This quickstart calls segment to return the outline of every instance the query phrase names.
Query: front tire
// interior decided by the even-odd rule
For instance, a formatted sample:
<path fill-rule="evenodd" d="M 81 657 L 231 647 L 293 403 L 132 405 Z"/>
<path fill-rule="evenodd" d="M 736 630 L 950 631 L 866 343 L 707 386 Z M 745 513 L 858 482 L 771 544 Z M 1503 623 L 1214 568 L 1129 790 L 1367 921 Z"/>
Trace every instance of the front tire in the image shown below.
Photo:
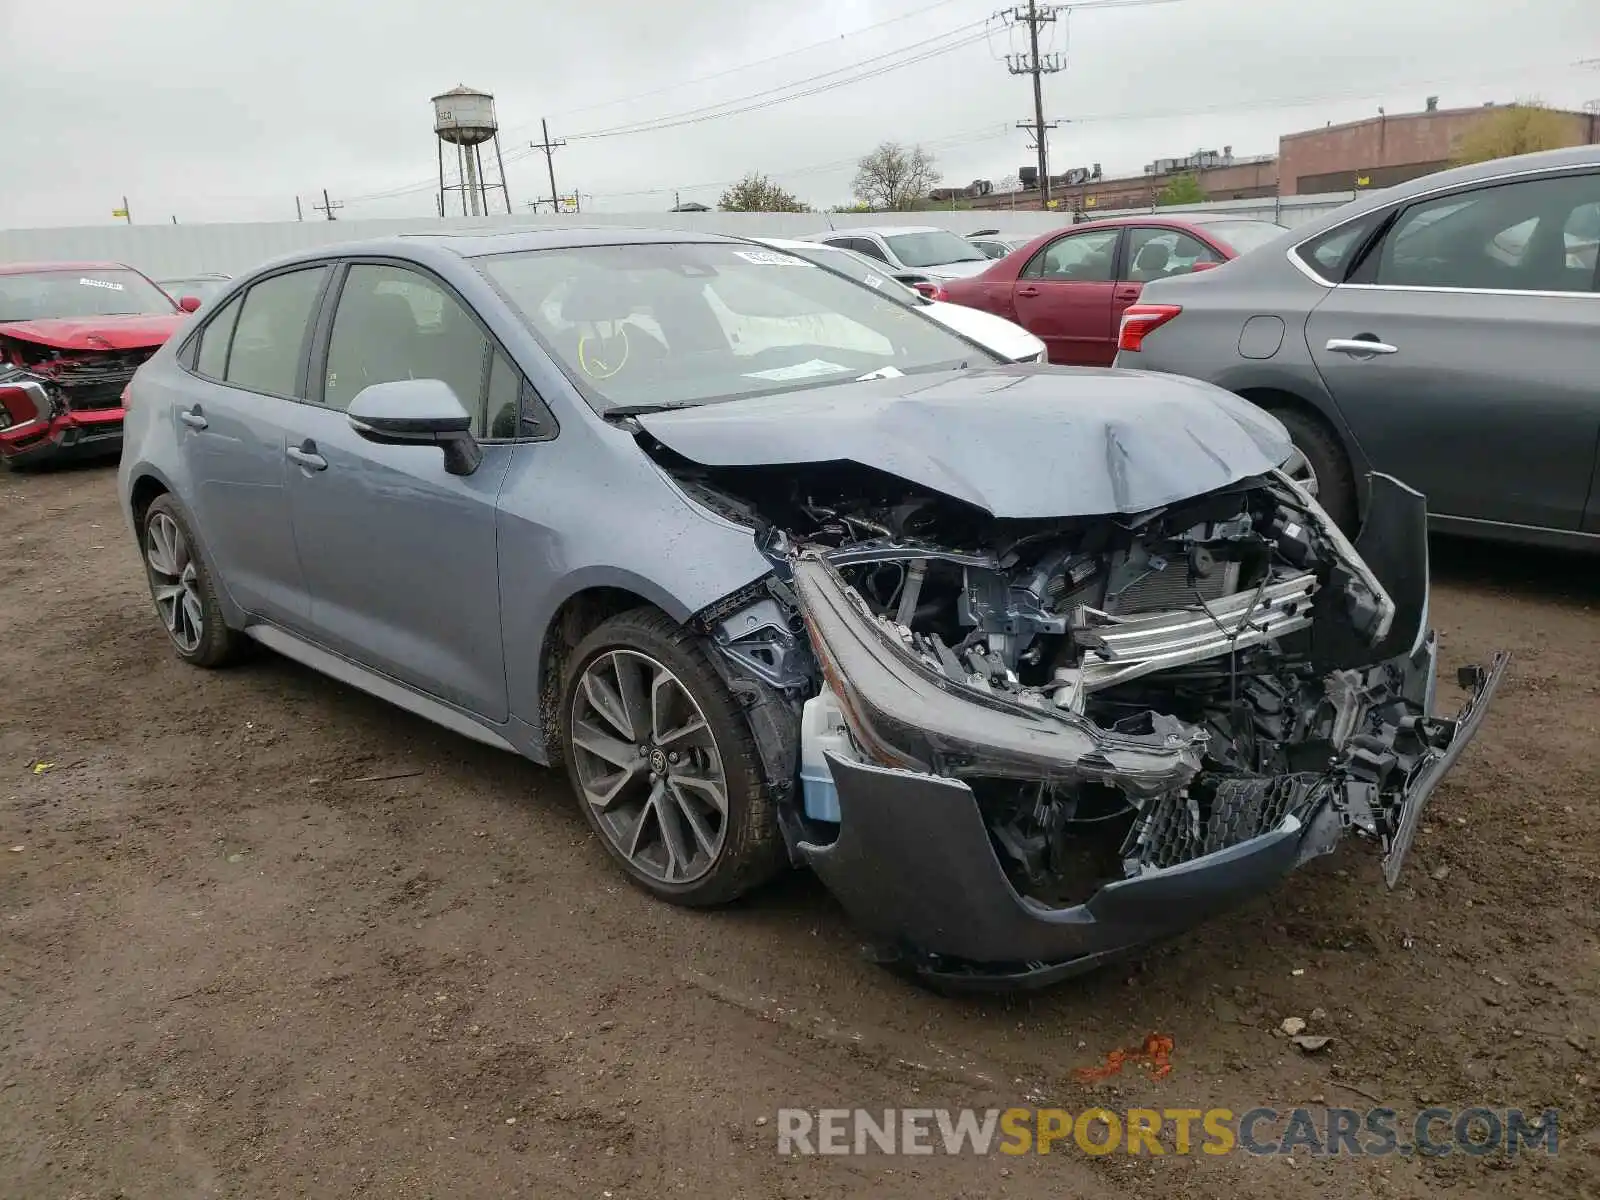
<path fill-rule="evenodd" d="M 1345 533 L 1353 536 L 1357 526 L 1357 502 L 1353 468 L 1335 434 L 1320 421 L 1293 408 L 1269 409 L 1285 427 L 1294 445 L 1305 459 L 1315 482 L 1316 497 L 1320 505 Z"/>
<path fill-rule="evenodd" d="M 211 571 L 199 549 L 199 543 L 178 505 L 166 494 L 154 499 L 142 518 L 141 540 L 146 571 L 156 610 L 179 657 L 194 666 L 206 668 L 222 667 L 240 656 L 243 637 L 226 625 Z"/>
<path fill-rule="evenodd" d="M 729 902 L 772 877 L 782 865 L 782 844 L 749 723 L 692 636 L 658 610 L 642 607 L 604 621 L 578 645 L 564 679 L 559 714 L 563 754 L 572 785 L 587 821 L 633 882 L 658 897 L 685 906 L 709 906 Z"/>

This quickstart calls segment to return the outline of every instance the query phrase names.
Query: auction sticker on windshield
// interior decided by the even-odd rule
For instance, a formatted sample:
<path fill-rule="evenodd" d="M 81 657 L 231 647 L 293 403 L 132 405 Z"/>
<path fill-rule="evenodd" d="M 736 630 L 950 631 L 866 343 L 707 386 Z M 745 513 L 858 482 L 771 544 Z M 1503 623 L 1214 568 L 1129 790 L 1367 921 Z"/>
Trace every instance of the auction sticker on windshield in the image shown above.
<path fill-rule="evenodd" d="M 78 282 L 81 285 L 119 291 L 125 290 L 124 285 L 116 282 L 86 278 L 80 278 Z"/>
<path fill-rule="evenodd" d="M 756 250 L 758 251 L 734 251 L 736 256 L 758 265 L 796 266 L 801 267 L 812 266 L 806 260 L 778 252 Z"/>
<path fill-rule="evenodd" d="M 744 377 L 778 381 L 784 381 L 843 372 L 849 368 L 819 359 L 813 359 L 805 362 L 784 367 L 748 373 Z"/>

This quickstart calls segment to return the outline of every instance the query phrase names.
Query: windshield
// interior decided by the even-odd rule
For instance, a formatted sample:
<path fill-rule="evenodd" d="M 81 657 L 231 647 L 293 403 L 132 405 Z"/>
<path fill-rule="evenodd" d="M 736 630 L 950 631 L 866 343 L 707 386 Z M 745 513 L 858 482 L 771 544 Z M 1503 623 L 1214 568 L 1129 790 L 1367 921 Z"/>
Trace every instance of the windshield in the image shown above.
<path fill-rule="evenodd" d="M 1271 222 L 1239 220 L 1206 223 L 1203 228 L 1228 245 L 1239 255 L 1273 241 L 1286 232 L 1288 227 Z"/>
<path fill-rule="evenodd" d="M 157 287 L 138 273 L 127 269 L 106 270 L 58 270 L 0 275 L 0 321 L 8 322 L 58 318 L 89 318 L 101 316 L 144 314 L 169 315 L 177 311 L 174 302 Z"/>
<path fill-rule="evenodd" d="M 986 261 L 986 256 L 968 241 L 943 229 L 916 233 L 887 235 L 885 240 L 899 261 L 908 267 L 929 267 L 959 262 Z"/>
<path fill-rule="evenodd" d="M 786 252 L 737 244 L 685 243 L 577 247 L 485 256 L 475 264 L 505 295 L 585 397 L 600 412 L 689 406 L 851 381 L 871 373 L 912 373 L 999 362 L 898 302 Z"/>
<path fill-rule="evenodd" d="M 788 252 L 840 273 L 855 281 L 879 290 L 889 297 L 909 305 L 919 306 L 925 301 L 919 293 L 885 274 L 880 265 L 875 266 L 871 261 L 851 250 L 819 244 L 806 244 L 804 248 L 794 248 Z"/>

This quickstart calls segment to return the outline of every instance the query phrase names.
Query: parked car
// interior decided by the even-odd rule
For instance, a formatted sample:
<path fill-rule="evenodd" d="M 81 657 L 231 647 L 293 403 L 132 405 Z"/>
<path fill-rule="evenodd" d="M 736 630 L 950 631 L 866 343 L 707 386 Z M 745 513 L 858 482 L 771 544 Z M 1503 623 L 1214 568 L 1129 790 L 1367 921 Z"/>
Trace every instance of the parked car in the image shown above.
<path fill-rule="evenodd" d="M 890 276 L 883 266 L 852 250 L 813 242 L 760 238 L 755 240 L 767 246 L 793 254 L 881 291 L 887 296 L 916 309 L 926 316 L 987 348 L 1004 360 L 1015 362 L 1045 362 L 1045 348 L 1040 340 L 1021 327 L 994 315 L 962 306 L 935 301 Z"/>
<path fill-rule="evenodd" d="M 1372 469 L 1399 476 L 1426 494 L 1434 528 L 1462 534 L 1600 550 L 1600 460 L 1600 308 L 1592 240 L 1600 236 L 1600 146 L 1508 159 L 1446 171 L 1359 198 L 1218 273 L 1151 284 L 1140 304 L 1124 312 L 1117 365 L 1187 374 L 1214 382 L 1276 413 L 1311 464 L 1324 505 L 1349 527 L 1359 519 L 1366 502 L 1358 482 Z"/>
<path fill-rule="evenodd" d="M 176 302 L 139 271 L 117 262 L 0 264 L 0 463 L 13 468 L 69 457 L 114 456 L 120 446 L 124 415 L 121 394 L 137 368 L 182 324 L 193 301 Z"/>
<path fill-rule="evenodd" d="M 1034 239 L 1036 235 L 1030 234 L 1007 235 L 996 229 L 985 229 L 968 235 L 967 240 L 983 252 L 986 257 L 992 260 L 1002 258 Z"/>
<path fill-rule="evenodd" d="M 193 296 L 202 304 L 208 301 L 225 286 L 231 277 L 225 274 L 201 274 L 183 277 L 163 279 L 157 282 L 168 294 L 176 299 L 186 296 Z"/>
<path fill-rule="evenodd" d="M 812 867 L 887 959 L 920 978 L 954 987 L 1046 982 L 1170 933 L 1265 888 L 1354 829 L 1381 849 L 1393 885 L 1429 794 L 1481 723 L 1504 661 L 1463 678 L 1474 698 L 1456 719 L 1430 717 L 1436 646 L 1429 631 L 1422 498 L 1378 476 L 1371 566 L 1280 467 L 1293 449 L 1277 421 L 1225 391 L 1180 377 L 1007 364 L 874 289 L 751 242 L 683 231 L 557 229 L 416 236 L 302 252 L 239 278 L 135 377 L 119 485 L 160 619 L 180 659 L 211 668 L 254 641 L 488 744 L 565 766 L 584 817 L 626 877 L 660 898 L 694 906 L 731 900 L 793 863 Z M 790 339 L 734 340 L 766 320 Z"/>
<path fill-rule="evenodd" d="M 1020 324 L 1044 340 L 1051 363 L 1108 367 L 1116 355 L 1118 322 L 1123 309 L 1138 300 L 1145 284 L 1174 275 L 1210 269 L 1284 233 L 1284 227 L 1270 222 L 1188 212 L 1171 218 L 1158 214 L 1086 222 L 1038 236 L 975 276 L 944 283 L 942 299 L 991 312 Z"/>
<path fill-rule="evenodd" d="M 878 228 L 852 228 L 809 236 L 806 240 L 849 249 L 884 264 L 898 281 L 911 285 L 934 300 L 945 300 L 942 287 L 946 281 L 971 276 L 985 269 L 989 260 L 985 254 L 965 239 L 945 229 L 931 226 L 889 226 Z"/>

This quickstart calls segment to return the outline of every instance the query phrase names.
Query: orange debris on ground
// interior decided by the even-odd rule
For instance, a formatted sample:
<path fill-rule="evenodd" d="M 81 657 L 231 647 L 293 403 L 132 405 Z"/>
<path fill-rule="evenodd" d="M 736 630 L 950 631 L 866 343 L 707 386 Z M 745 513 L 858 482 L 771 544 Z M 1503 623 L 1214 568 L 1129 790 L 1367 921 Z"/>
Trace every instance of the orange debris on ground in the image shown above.
<path fill-rule="evenodd" d="M 1161 1079 L 1168 1075 L 1172 1068 L 1170 1056 L 1175 1044 L 1170 1036 L 1150 1033 L 1139 1048 L 1132 1050 L 1118 1049 L 1108 1052 L 1104 1066 L 1079 1068 L 1074 1070 L 1074 1076 L 1080 1082 L 1096 1082 L 1121 1073 L 1124 1066 L 1129 1063 L 1145 1065 L 1151 1068 L 1152 1079 Z"/>

